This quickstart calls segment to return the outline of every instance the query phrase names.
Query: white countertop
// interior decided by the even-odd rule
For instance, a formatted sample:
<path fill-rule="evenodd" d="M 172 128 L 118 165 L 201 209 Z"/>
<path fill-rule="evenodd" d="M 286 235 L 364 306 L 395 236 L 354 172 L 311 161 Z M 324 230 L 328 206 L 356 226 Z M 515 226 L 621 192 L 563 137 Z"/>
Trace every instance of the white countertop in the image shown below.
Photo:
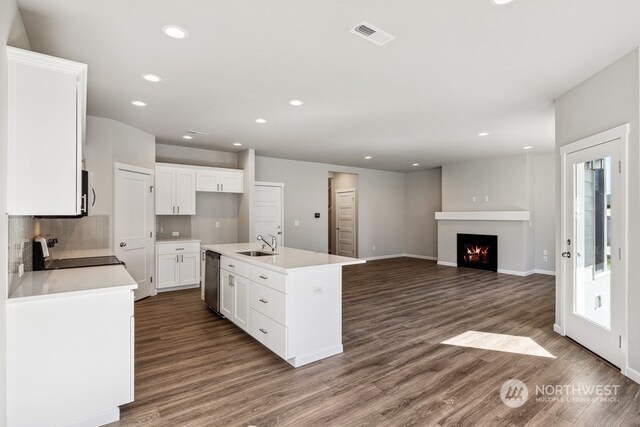
<path fill-rule="evenodd" d="M 163 238 L 161 239 L 157 239 L 156 242 L 157 244 L 170 243 L 186 243 L 197 242 L 201 242 L 201 240 L 197 239 L 176 238 Z"/>
<path fill-rule="evenodd" d="M 103 266 L 39 271 L 25 273 L 21 280 L 20 286 L 12 293 L 7 301 L 9 303 L 23 301 L 27 299 L 39 299 L 62 294 L 75 293 L 85 293 L 109 290 L 122 287 L 137 289 L 137 283 L 122 265 Z"/>
<path fill-rule="evenodd" d="M 236 252 L 245 251 L 258 251 L 262 250 L 262 244 L 258 243 L 236 243 L 236 244 L 202 245 L 201 250 L 211 250 L 225 256 L 265 268 L 284 273 L 295 270 L 315 269 L 321 267 L 333 267 L 366 263 L 366 261 L 361 259 L 345 257 L 310 251 L 286 247 L 280 247 L 276 250 L 277 255 L 272 256 L 252 257 L 239 254 Z M 267 246 L 266 253 L 271 250 Z"/>

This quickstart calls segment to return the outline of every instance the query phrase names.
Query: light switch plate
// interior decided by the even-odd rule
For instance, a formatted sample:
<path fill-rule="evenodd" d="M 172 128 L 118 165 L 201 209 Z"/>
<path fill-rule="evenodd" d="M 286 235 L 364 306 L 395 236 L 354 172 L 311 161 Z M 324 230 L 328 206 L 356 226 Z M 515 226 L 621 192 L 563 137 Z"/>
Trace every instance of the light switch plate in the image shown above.
<path fill-rule="evenodd" d="M 24 275 L 24 265 L 22 262 L 18 267 L 18 276 L 21 277 Z"/>
<path fill-rule="evenodd" d="M 215 224 L 215 228 L 218 229 L 220 228 L 220 222 L 216 221 Z"/>
<path fill-rule="evenodd" d="M 299 226 L 300 224 L 299 220 L 295 220 L 294 222 L 294 226 Z"/>
<path fill-rule="evenodd" d="M 172 232 L 172 236 L 175 237 L 179 237 L 180 233 L 178 232 Z"/>

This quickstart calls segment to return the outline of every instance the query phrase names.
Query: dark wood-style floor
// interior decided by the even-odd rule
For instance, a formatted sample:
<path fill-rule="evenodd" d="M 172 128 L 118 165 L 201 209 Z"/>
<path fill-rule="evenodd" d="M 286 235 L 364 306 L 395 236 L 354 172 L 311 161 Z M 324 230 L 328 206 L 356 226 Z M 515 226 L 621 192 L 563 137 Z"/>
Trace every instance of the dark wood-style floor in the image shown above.
<path fill-rule="evenodd" d="M 577 345 L 553 332 L 554 314 L 554 278 L 538 275 L 523 278 L 486 272 L 437 266 L 434 262 L 405 258 L 372 262 L 344 269 L 343 330 L 344 353 L 295 370 L 232 324 L 213 315 L 200 300 L 198 289 L 168 293 L 136 303 L 136 401 L 122 409 L 122 420 L 113 426 L 248 426 L 376 425 L 387 426 L 424 425 L 640 425 L 640 387 Z M 514 410 L 504 406 L 498 394 L 502 383 L 512 377 L 524 381 L 532 392 L 536 385 L 591 384 L 620 385 L 617 402 L 558 403 L 537 401 L 531 397 L 523 407 Z M 554 355 L 554 359 L 445 345 L 439 343 L 468 330 L 530 337 Z"/>

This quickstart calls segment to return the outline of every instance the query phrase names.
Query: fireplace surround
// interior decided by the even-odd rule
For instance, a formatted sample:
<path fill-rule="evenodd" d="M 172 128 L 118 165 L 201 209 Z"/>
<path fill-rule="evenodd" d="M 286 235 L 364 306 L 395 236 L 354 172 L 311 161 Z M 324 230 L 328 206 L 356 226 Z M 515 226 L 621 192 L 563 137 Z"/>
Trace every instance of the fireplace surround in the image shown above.
<path fill-rule="evenodd" d="M 458 267 L 472 268 L 497 272 L 498 260 L 498 240 L 497 235 L 467 234 L 459 234 L 457 236 L 457 263 Z"/>

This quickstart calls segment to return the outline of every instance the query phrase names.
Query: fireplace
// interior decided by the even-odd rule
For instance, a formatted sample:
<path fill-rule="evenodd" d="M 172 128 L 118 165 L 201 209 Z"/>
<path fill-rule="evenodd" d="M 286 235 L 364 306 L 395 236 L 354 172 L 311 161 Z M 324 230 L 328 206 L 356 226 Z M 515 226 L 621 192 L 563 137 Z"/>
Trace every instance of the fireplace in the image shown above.
<path fill-rule="evenodd" d="M 497 272 L 498 252 L 497 239 L 496 235 L 460 234 L 457 234 L 457 263 L 458 267 L 472 268 Z"/>

